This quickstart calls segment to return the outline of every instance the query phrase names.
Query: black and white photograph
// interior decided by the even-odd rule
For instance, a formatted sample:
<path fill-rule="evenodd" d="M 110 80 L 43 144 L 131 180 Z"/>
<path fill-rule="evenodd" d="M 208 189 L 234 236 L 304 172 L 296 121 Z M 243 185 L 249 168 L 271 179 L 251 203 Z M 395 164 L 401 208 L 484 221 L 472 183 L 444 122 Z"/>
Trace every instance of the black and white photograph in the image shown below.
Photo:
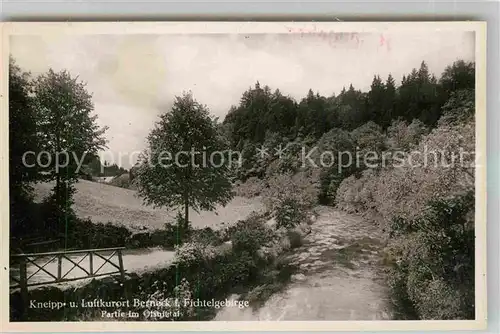
<path fill-rule="evenodd" d="M 3 192 L 8 200 L 4 241 L 9 283 L 4 302 L 11 323 L 119 322 L 124 330 L 132 323 L 193 323 L 369 321 L 382 326 L 400 320 L 485 321 L 486 196 L 485 171 L 485 26 L 481 22 L 352 23 L 205 23 L 187 22 L 142 29 L 132 23 L 82 24 L 88 30 L 64 24 L 17 25 L 4 43 L 4 116 L 6 182 Z"/>

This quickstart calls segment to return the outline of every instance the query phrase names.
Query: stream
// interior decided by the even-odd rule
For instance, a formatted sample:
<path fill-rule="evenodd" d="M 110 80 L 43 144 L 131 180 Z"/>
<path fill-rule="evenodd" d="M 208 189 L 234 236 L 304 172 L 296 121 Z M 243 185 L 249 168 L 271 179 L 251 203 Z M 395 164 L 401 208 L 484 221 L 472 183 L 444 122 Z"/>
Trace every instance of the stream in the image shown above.
<path fill-rule="evenodd" d="M 227 307 L 220 310 L 214 320 L 225 321 L 309 320 L 388 320 L 392 319 L 388 290 L 385 284 L 382 261 L 383 241 L 377 226 L 359 217 L 341 212 L 329 207 L 319 207 L 319 217 L 313 224 L 311 233 L 305 237 L 305 243 L 289 255 L 292 262 L 299 266 L 299 272 L 292 276 L 292 281 L 283 292 L 272 295 L 260 309 Z M 239 299 L 236 294 L 228 299 Z"/>

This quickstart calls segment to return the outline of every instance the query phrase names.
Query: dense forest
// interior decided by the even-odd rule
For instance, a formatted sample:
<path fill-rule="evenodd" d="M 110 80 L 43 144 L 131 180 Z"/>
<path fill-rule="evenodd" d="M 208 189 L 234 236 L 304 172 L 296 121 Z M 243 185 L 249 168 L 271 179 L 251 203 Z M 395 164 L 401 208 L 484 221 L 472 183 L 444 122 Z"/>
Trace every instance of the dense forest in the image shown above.
<path fill-rule="evenodd" d="M 273 93 L 271 88 L 258 83 L 244 93 L 238 106 L 233 106 L 223 122 L 228 128 L 232 147 L 243 147 L 247 144 L 262 144 L 267 137 L 275 133 L 291 141 L 298 137 L 310 137 L 317 140 L 325 133 L 334 128 L 351 131 L 371 120 L 386 130 L 391 124 L 392 120 L 400 119 L 411 123 L 415 118 L 432 129 L 442 114 L 442 107 L 454 91 L 474 89 L 475 77 L 474 63 L 458 61 L 446 68 L 439 80 L 430 72 L 425 62 L 422 62 L 419 69 L 414 69 L 402 78 L 399 86 L 390 74 L 385 81 L 376 74 L 368 92 L 362 92 L 351 85 L 343 90 L 336 96 L 322 96 L 312 90 L 298 102 L 276 89 Z"/>
<path fill-rule="evenodd" d="M 310 90 L 299 102 L 277 90 L 273 92 L 271 88 L 258 82 L 254 86 L 243 93 L 239 105 L 232 107 L 223 122 L 223 130 L 227 137 L 231 148 L 243 153 L 243 166 L 237 171 L 235 177 L 243 182 L 252 177 L 264 178 L 269 165 L 273 164 L 273 158 L 269 157 L 268 161 L 259 160 L 255 153 L 256 149 L 262 145 L 272 147 L 283 145 L 289 153 L 296 147 L 311 146 L 333 140 L 344 149 L 354 151 L 368 145 L 379 151 L 387 149 L 386 141 L 383 137 L 387 134 L 396 132 L 401 127 L 409 126 L 411 131 L 423 134 L 437 127 L 438 120 L 456 116 L 460 107 L 474 102 L 475 64 L 460 60 L 447 67 L 438 79 L 430 73 L 426 63 L 422 61 L 420 68 L 411 70 L 398 85 L 390 74 L 385 81 L 375 74 L 369 92 L 363 92 L 350 85 L 338 94 L 326 97 Z M 332 181 L 331 171 L 322 171 L 323 188 L 320 197 L 322 203 L 332 202 L 335 191 L 326 189 Z M 359 171 L 360 167 L 344 171 L 343 178 Z M 280 159 L 279 164 L 284 165 L 286 159 Z M 297 172 L 296 168 L 289 172 Z"/>

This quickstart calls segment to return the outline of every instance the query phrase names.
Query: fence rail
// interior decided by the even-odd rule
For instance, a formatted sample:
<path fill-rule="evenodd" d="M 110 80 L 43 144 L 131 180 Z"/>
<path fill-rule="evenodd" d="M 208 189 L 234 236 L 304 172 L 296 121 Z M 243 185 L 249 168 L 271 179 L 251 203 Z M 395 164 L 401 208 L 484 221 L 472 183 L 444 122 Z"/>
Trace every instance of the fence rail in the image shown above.
<path fill-rule="evenodd" d="M 60 283 L 98 277 L 106 276 L 119 275 L 124 283 L 125 281 L 125 271 L 123 263 L 123 251 L 124 247 L 117 247 L 115 248 L 109 248 L 60 251 L 40 253 L 25 253 L 12 255 L 12 258 L 18 260 L 15 266 L 19 266 L 19 276 L 17 277 L 11 273 L 10 278 L 10 289 L 20 289 L 22 299 L 26 311 L 28 302 L 28 287 Z M 48 276 L 50 280 L 38 281 L 32 280 L 40 271 Z M 73 277 L 68 275 L 77 268 L 84 273 Z M 116 270 L 103 272 L 106 263 L 117 269 Z M 97 269 L 94 265 L 94 259 L 101 259 L 104 261 Z M 69 262 L 72 266 L 69 270 L 63 270 L 63 261 Z M 57 271 L 53 272 L 55 268 L 47 268 L 49 264 L 54 262 L 57 259 Z M 28 266 L 34 266 L 37 270 L 28 275 Z M 88 258 L 88 260 L 85 265 L 81 263 Z M 39 264 L 38 260 L 43 260 L 44 264 Z"/>

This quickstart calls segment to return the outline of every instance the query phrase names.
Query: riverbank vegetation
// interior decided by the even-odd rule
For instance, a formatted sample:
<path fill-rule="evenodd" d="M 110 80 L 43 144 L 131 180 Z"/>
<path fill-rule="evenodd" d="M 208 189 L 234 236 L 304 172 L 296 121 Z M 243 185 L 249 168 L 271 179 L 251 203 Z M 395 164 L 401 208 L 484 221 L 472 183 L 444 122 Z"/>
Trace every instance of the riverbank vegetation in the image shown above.
<path fill-rule="evenodd" d="M 324 97 L 311 91 L 298 103 L 276 91 L 257 85 L 244 93 L 240 104 L 231 110 L 224 122 L 234 147 L 243 150 L 243 164 L 234 174 L 240 185 L 236 188 L 239 195 L 255 196 L 266 192 L 283 176 L 278 173 L 307 174 L 307 184 L 313 185 L 317 196 L 316 201 L 371 219 L 385 231 L 388 239 L 387 255 L 391 290 L 398 317 L 409 319 L 474 319 L 474 182 L 475 160 L 475 64 L 458 61 L 446 68 L 439 79 L 429 73 L 425 63 L 405 76 L 397 88 L 392 76 L 384 82 L 376 76 L 368 93 L 362 93 L 351 86 L 336 96 Z M 373 154 L 369 166 L 364 159 L 358 164 L 347 164 L 341 158 L 327 167 L 312 168 L 302 165 L 301 148 L 309 153 L 313 147 L 319 147 L 318 152 L 346 152 L 352 157 Z M 244 153 L 263 146 L 271 148 L 272 154 L 275 147 L 287 148 L 281 157 L 271 156 L 260 159 Z M 347 166 L 340 171 L 339 166 Z"/>
<path fill-rule="evenodd" d="M 189 305 L 189 307 L 148 305 L 133 305 L 133 299 L 150 302 L 189 298 L 193 300 L 224 300 L 232 293 L 245 293 L 253 306 L 263 302 L 271 295 L 270 291 L 277 292 L 287 284 L 295 270 L 282 256 L 290 247 L 287 230 L 267 225 L 269 215 L 254 215 L 224 231 L 198 230 L 182 243 L 175 248 L 175 261 L 171 266 L 150 272 L 139 274 L 130 273 L 126 282 L 113 279 L 95 280 L 84 286 L 65 290 L 54 286 L 31 290 L 29 298 L 40 301 L 54 301 L 63 300 L 67 303 L 74 302 L 77 307 L 48 310 L 30 309 L 28 319 L 33 321 L 76 320 L 108 320 L 102 318 L 102 312 L 130 311 L 140 313 L 140 318 L 119 319 L 126 320 L 170 321 L 175 320 L 208 320 L 214 317 L 218 309 L 213 307 Z M 129 307 L 104 307 L 88 308 L 81 304 L 82 299 L 89 301 L 100 298 L 104 301 L 124 301 L 124 283 L 129 291 Z M 12 294 L 11 315 L 12 320 L 19 320 L 21 304 L 20 296 L 18 292 Z M 149 318 L 145 315 L 144 310 L 163 312 L 178 312 L 178 316 L 162 318 Z"/>

